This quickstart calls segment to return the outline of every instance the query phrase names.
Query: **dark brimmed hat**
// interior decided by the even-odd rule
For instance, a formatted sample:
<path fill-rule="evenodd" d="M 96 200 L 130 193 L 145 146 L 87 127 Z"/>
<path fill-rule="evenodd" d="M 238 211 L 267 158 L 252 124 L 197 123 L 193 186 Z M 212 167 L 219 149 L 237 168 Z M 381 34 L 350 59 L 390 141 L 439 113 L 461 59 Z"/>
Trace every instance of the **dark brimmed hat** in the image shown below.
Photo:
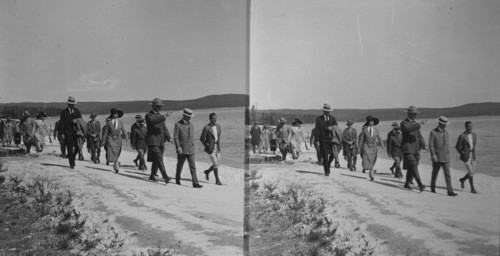
<path fill-rule="evenodd" d="M 355 123 L 351 120 L 348 120 L 347 125 L 351 125 Z"/>
<path fill-rule="evenodd" d="M 303 123 L 300 119 L 296 118 L 295 119 L 293 123 L 292 121 L 292 125 L 300 124 L 304 124 Z"/>
<path fill-rule="evenodd" d="M 183 113 L 184 116 L 193 117 L 194 115 L 192 110 L 187 108 L 184 108 Z"/>
<path fill-rule="evenodd" d="M 162 106 L 164 105 L 160 99 L 158 98 L 154 98 L 152 102 L 151 101 L 150 105 L 157 106 Z"/>
<path fill-rule="evenodd" d="M 379 119 L 374 117 L 370 115 L 366 117 L 366 121 L 365 126 L 369 126 L 368 125 L 370 121 L 374 121 L 374 124 L 372 125 L 378 125 L 379 121 Z"/>
<path fill-rule="evenodd" d="M 330 105 L 326 103 L 323 105 L 322 111 L 323 110 L 324 111 L 328 111 L 328 112 L 332 111 L 332 109 Z"/>
<path fill-rule="evenodd" d="M 398 122 L 393 122 L 392 125 L 393 128 L 398 128 L 399 130 L 400 126 Z"/>
<path fill-rule="evenodd" d="M 408 113 L 420 113 L 415 106 L 409 106 L 407 110 L 405 111 Z"/>
<path fill-rule="evenodd" d="M 92 112 L 90 116 L 90 118 L 93 118 L 99 116 L 94 112 Z"/>
<path fill-rule="evenodd" d="M 445 116 L 440 116 L 438 119 L 438 123 L 444 124 L 447 125 L 448 123 L 448 118 L 444 117 Z"/>
<path fill-rule="evenodd" d="M 35 116 L 38 117 L 47 117 L 45 113 L 40 111 L 41 112 L 37 112 L 39 113 Z"/>
<path fill-rule="evenodd" d="M 135 119 L 140 122 L 145 120 L 144 119 L 141 115 L 140 115 L 136 115 Z"/>
<path fill-rule="evenodd" d="M 67 102 L 69 104 L 73 104 L 73 105 L 77 104 L 77 103 L 74 97 L 70 96 L 69 95 Z"/>
<path fill-rule="evenodd" d="M 123 116 L 123 111 L 119 110 L 115 108 L 113 108 L 110 110 L 110 114 L 109 118 L 112 119 L 113 119 L 114 114 L 117 113 L 118 113 L 118 118 L 119 118 Z"/>

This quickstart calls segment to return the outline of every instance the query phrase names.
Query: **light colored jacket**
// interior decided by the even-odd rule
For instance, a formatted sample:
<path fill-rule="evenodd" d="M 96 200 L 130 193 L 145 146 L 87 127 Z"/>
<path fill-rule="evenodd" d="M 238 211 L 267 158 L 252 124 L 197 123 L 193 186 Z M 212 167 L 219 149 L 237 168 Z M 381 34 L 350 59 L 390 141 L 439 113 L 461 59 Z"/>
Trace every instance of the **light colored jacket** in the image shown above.
<path fill-rule="evenodd" d="M 194 140 L 194 128 L 192 122 L 187 123 L 184 119 L 179 120 L 176 124 L 175 122 L 174 131 L 174 141 L 176 148 L 176 149 L 181 148 L 183 153 L 183 154 L 190 155 L 195 153 Z"/>
<path fill-rule="evenodd" d="M 432 157 L 436 156 L 438 160 L 437 161 L 442 163 L 449 162 L 450 159 L 449 154 L 449 137 L 448 132 L 446 129 L 442 130 L 437 127 L 430 132 L 429 143 L 429 149 L 431 156 Z"/>

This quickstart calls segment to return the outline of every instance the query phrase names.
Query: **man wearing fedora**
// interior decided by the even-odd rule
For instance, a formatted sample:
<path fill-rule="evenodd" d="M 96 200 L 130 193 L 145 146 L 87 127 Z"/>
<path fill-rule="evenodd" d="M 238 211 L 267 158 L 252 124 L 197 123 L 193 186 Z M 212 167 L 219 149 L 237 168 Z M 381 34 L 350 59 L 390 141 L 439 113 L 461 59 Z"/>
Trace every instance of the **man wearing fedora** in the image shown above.
<path fill-rule="evenodd" d="M 324 171 L 326 176 L 329 176 L 330 172 L 330 165 L 334 158 L 332 147 L 332 132 L 333 126 L 337 125 L 337 122 L 334 116 L 330 115 L 332 109 L 329 104 L 323 104 L 323 115 L 319 116 L 316 120 L 315 129 L 315 144 L 320 150 L 322 155 Z"/>
<path fill-rule="evenodd" d="M 342 133 L 343 152 L 344 156 L 347 161 L 347 166 L 350 171 L 355 171 L 356 169 L 357 153 L 357 131 L 354 127 L 353 129 L 353 124 L 354 124 L 352 120 L 347 121 L 347 127 Z"/>
<path fill-rule="evenodd" d="M 136 121 L 131 127 L 131 131 L 130 136 L 132 149 L 137 151 L 138 155 L 134 161 L 135 165 L 138 166 L 139 170 L 147 170 L 144 157 L 147 151 L 147 145 L 146 141 L 147 129 L 144 123 L 144 118 L 140 115 L 136 115 Z"/>
<path fill-rule="evenodd" d="M 407 118 L 402 121 L 400 126 L 402 134 L 401 151 L 403 155 L 403 169 L 407 169 L 406 181 L 404 187 L 411 190 L 410 183 L 412 179 L 416 180 L 419 187 L 420 191 L 424 191 L 425 187 L 422 183 L 419 174 L 418 167 L 420 156 L 420 150 L 426 148 L 426 145 L 420 130 L 421 126 L 427 122 L 424 120 L 417 122 L 415 119 L 419 112 L 415 106 L 410 106 L 407 110 Z"/>
<path fill-rule="evenodd" d="M 435 129 L 431 130 L 429 140 L 429 149 L 431 156 L 432 164 L 433 168 L 430 186 L 431 186 L 431 192 L 436 193 L 435 189 L 436 185 L 436 180 L 440 169 L 443 168 L 443 171 L 447 188 L 448 196 L 458 196 L 453 190 L 451 182 L 450 169 L 449 142 L 449 135 L 446 127 L 448 123 L 448 119 L 444 116 L 440 116 L 438 120 L 438 125 Z"/>
<path fill-rule="evenodd" d="M 74 151 L 77 150 L 77 131 L 76 127 L 78 118 L 81 118 L 81 114 L 79 110 L 74 106 L 78 103 L 71 95 L 67 101 L 67 108 L 61 111 L 59 129 L 59 133 L 64 141 L 66 146 L 67 151 L 67 155 L 71 169 L 74 169 L 75 165 L 75 156 L 77 152 Z"/>
<path fill-rule="evenodd" d="M 121 153 L 122 147 L 122 134 L 127 138 L 127 134 L 122 122 L 121 117 L 123 116 L 123 112 L 113 107 L 110 111 L 109 121 L 107 123 L 106 129 L 104 129 L 102 136 L 102 140 L 106 149 L 107 161 L 114 162 L 113 166 L 115 173 L 119 173 L 119 157 Z"/>
<path fill-rule="evenodd" d="M 207 180 L 209 180 L 209 174 L 212 170 L 215 176 L 217 185 L 222 185 L 222 184 L 219 178 L 218 171 L 220 160 L 220 146 L 221 128 L 217 121 L 217 117 L 215 113 L 210 113 L 209 117 L 210 123 L 205 126 L 202 132 L 200 139 L 201 143 L 205 146 L 204 150 L 209 156 L 212 162 L 212 164 L 209 169 L 204 171 Z"/>
<path fill-rule="evenodd" d="M 101 131 L 101 127 L 100 123 L 97 119 L 96 121 L 97 114 L 95 113 L 91 113 L 90 118 L 91 120 L 87 122 L 87 147 L 88 151 L 91 155 L 91 161 L 95 163 L 96 164 L 100 163 L 100 159 Z"/>
<path fill-rule="evenodd" d="M 32 145 L 33 146 L 35 142 L 35 137 L 36 123 L 34 119 L 30 117 L 30 114 L 27 110 L 22 113 L 19 127 L 26 149 L 26 153 L 30 155 L 30 151 Z"/>
<path fill-rule="evenodd" d="M 401 162 L 403 158 L 403 155 L 401 151 L 402 135 L 400 131 L 400 125 L 395 121 L 392 125 L 393 129 L 388 133 L 387 138 L 387 152 L 388 156 L 392 158 L 395 161 L 390 169 L 393 174 L 394 174 L 396 178 L 401 179 L 403 176 L 401 170 Z"/>
<path fill-rule="evenodd" d="M 151 173 L 149 179 L 154 182 L 157 181 L 155 177 L 158 170 L 159 169 L 163 179 L 168 184 L 171 178 L 167 175 L 163 160 L 163 155 L 166 141 L 171 142 L 172 140 L 169 132 L 165 123 L 167 117 L 159 112 L 164 104 L 162 102 L 159 98 L 154 98 L 151 104 L 153 109 L 145 115 L 146 129 L 147 158 L 147 162 L 152 162 Z"/>
<path fill-rule="evenodd" d="M 203 186 L 198 183 L 196 172 L 195 159 L 194 134 L 194 127 L 191 121 L 190 121 L 193 116 L 193 111 L 189 109 L 185 108 L 183 111 L 183 118 L 175 124 L 174 129 L 174 140 L 177 152 L 177 159 L 178 159 L 176 171 L 176 184 L 180 185 L 181 175 L 182 170 L 184 163 L 187 158 L 189 167 L 192 179 L 192 183 L 194 188 L 200 188 Z"/>
<path fill-rule="evenodd" d="M 477 194 L 477 192 L 475 189 L 473 180 L 476 157 L 475 151 L 476 147 L 477 138 L 476 134 L 472 131 L 473 127 L 471 120 L 470 121 L 465 122 L 465 131 L 461 134 L 459 136 L 455 147 L 458 152 L 460 156 L 460 160 L 463 161 L 467 170 L 467 174 L 463 177 L 459 179 L 462 189 L 464 188 L 464 184 L 466 180 L 469 180 L 470 185 L 471 189 L 471 193 Z"/>

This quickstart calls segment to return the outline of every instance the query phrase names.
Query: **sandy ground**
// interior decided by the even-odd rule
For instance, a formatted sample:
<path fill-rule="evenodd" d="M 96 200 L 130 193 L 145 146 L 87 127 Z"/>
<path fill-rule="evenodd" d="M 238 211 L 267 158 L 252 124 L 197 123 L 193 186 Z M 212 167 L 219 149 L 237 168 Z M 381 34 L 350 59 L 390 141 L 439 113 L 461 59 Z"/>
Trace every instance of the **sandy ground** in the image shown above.
<path fill-rule="evenodd" d="M 258 169 L 263 181 L 274 182 L 282 185 L 299 183 L 308 187 L 328 200 L 337 217 L 343 218 L 345 222 L 356 222 L 373 237 L 378 245 L 375 255 L 499 255 L 500 189 L 500 179 L 478 173 L 475 177 L 475 186 L 480 194 L 471 194 L 468 182 L 465 189 L 461 189 L 458 179 L 465 174 L 465 170 L 452 170 L 452 184 L 458 197 L 448 197 L 443 172 L 438 175 L 436 194 L 430 192 L 431 166 L 423 166 L 419 168 L 423 183 L 428 187 L 421 193 L 416 185 L 412 191 L 403 188 L 404 180 L 395 179 L 389 169 L 392 165 L 392 160 L 379 158 L 375 166 L 378 171 L 373 182 L 369 180 L 368 174 L 362 174 L 360 158 L 357 164 L 357 173 L 347 170 L 345 161 L 341 159 L 341 169 L 332 168 L 329 178 L 323 175 L 323 167 L 316 164 L 316 156 L 313 149 L 304 151 L 298 160 L 287 160 L 286 162 L 274 163 L 264 162 L 260 164 L 251 164 L 250 169 Z M 251 160 L 264 158 L 272 155 L 254 155 L 250 153 Z M 423 153 L 425 158 L 429 153 Z"/>
<path fill-rule="evenodd" d="M 176 247 L 180 241 L 178 255 L 243 255 L 243 208 L 244 174 L 242 170 L 221 165 L 219 172 L 223 186 L 215 186 L 213 174 L 207 182 L 202 171 L 210 167 L 209 163 L 197 162 L 198 179 L 204 188 L 198 189 L 192 188 L 191 178 L 186 162 L 182 175 L 181 187 L 175 183 L 166 184 L 162 182 L 155 183 L 148 180 L 149 172 L 139 171 L 132 161 L 137 155 L 131 152 L 123 151 L 120 157 L 121 166 L 120 173 L 116 174 L 111 166 L 106 166 L 104 155 L 101 155 L 101 164 L 95 164 L 89 161 L 90 155 L 85 151 L 85 161 L 77 161 L 75 169 L 71 170 L 67 159 L 57 156 L 60 152 L 58 146 L 49 144 L 43 153 L 36 157 L 30 156 L 6 158 L 9 172 L 22 175 L 27 179 L 39 176 L 56 180 L 64 187 L 71 189 L 76 195 L 75 204 L 78 209 L 89 217 L 88 223 L 95 225 L 102 223 L 109 223 L 119 231 L 120 236 L 126 238 L 127 242 L 124 252 L 128 254 L 135 252 L 144 251 L 148 248 L 156 248 L 159 244 L 163 248 Z M 171 157 L 164 158 L 168 176 L 175 177 L 176 158 Z"/>

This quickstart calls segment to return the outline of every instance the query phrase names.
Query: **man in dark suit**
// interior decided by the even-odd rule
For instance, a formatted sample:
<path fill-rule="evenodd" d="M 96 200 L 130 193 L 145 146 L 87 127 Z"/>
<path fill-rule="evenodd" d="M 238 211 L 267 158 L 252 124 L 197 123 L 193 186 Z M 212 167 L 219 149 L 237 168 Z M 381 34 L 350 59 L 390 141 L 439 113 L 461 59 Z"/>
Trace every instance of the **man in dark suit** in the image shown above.
<path fill-rule="evenodd" d="M 147 151 L 148 146 L 146 142 L 147 128 L 144 124 L 144 118 L 140 115 L 136 115 L 136 121 L 131 127 L 131 132 L 130 136 L 131 140 L 131 147 L 139 153 L 134 161 L 135 165 L 139 167 L 138 170 L 147 170 L 147 166 L 146 166 L 144 157 Z"/>
<path fill-rule="evenodd" d="M 71 95 L 67 102 L 67 108 L 61 111 L 60 117 L 59 132 L 62 138 L 65 142 L 67 149 L 67 155 L 71 169 L 74 169 L 75 165 L 75 154 L 78 149 L 76 139 L 77 141 L 76 129 L 77 119 L 82 117 L 80 111 L 74 106 L 78 103 Z"/>
<path fill-rule="evenodd" d="M 350 171 L 355 171 L 356 169 L 357 153 L 357 130 L 351 126 L 353 126 L 353 121 L 349 120 L 347 123 L 348 128 L 344 129 L 344 130 L 342 134 L 343 152 L 344 156 L 348 162 L 347 166 Z"/>
<path fill-rule="evenodd" d="M 218 169 L 220 161 L 220 146 L 221 128 L 217 121 L 217 117 L 215 113 L 212 113 L 209 115 L 210 123 L 205 126 L 202 132 L 200 139 L 201 142 L 205 147 L 204 151 L 208 154 L 210 159 L 211 159 L 212 163 L 211 167 L 207 170 L 204 171 L 207 180 L 209 180 L 209 174 L 212 170 L 215 176 L 217 185 L 223 185 L 220 181 L 218 173 Z"/>
<path fill-rule="evenodd" d="M 330 165 L 334 158 L 332 147 L 332 134 L 333 126 L 338 124 L 335 117 L 330 115 L 331 110 L 331 106 L 328 104 L 324 104 L 323 109 L 323 115 L 322 115 L 316 119 L 315 132 L 315 144 L 319 147 L 322 154 L 323 164 L 325 175 L 329 177 L 330 171 Z"/>
<path fill-rule="evenodd" d="M 88 151 L 91 155 L 91 161 L 95 163 L 95 164 L 100 163 L 100 157 L 101 133 L 101 129 L 100 122 L 96 120 L 97 114 L 95 113 L 91 113 L 90 119 L 91 119 L 87 124 L 87 147 Z"/>
<path fill-rule="evenodd" d="M 451 181 L 450 170 L 449 143 L 449 136 L 448 132 L 445 128 L 448 123 L 448 118 L 441 116 L 438 120 L 438 126 L 430 132 L 429 143 L 429 150 L 431 155 L 432 165 L 433 167 L 431 181 L 431 192 L 436 193 L 435 189 L 437 176 L 442 166 L 443 171 L 447 188 L 448 196 L 457 196 L 457 194 L 453 192 Z"/>
<path fill-rule="evenodd" d="M 461 134 L 459 136 L 455 147 L 459 154 L 461 159 L 464 163 L 468 172 L 464 177 L 460 179 L 462 190 L 464 187 L 464 181 L 469 180 L 470 185 L 471 189 L 471 193 L 477 194 L 477 190 L 476 192 L 473 181 L 474 170 L 476 158 L 475 152 L 476 146 L 477 138 L 476 134 L 472 131 L 473 126 L 471 121 L 467 121 L 465 124 L 465 131 Z"/>
<path fill-rule="evenodd" d="M 182 170 L 184 163 L 187 158 L 189 167 L 192 179 L 192 183 L 194 188 L 200 188 L 203 186 L 198 183 L 196 172 L 195 159 L 194 134 L 194 129 L 193 125 L 190 121 L 193 114 L 192 110 L 185 108 L 183 112 L 183 118 L 175 124 L 174 131 L 174 140 L 177 152 L 178 159 L 176 173 L 176 184 L 180 185 L 181 175 Z"/>
<path fill-rule="evenodd" d="M 401 151 L 402 135 L 400 131 L 400 125 L 395 121 L 392 125 L 393 129 L 388 133 L 387 138 L 387 152 L 388 156 L 392 158 L 394 161 L 393 165 L 390 169 L 393 174 L 394 174 L 396 178 L 402 179 L 403 176 L 401 170 L 401 162 L 403 158 L 403 155 Z"/>
<path fill-rule="evenodd" d="M 147 155 L 147 161 L 152 163 L 151 170 L 151 174 L 149 179 L 155 182 L 157 181 L 155 177 L 158 170 L 159 169 L 166 183 L 168 184 L 171 178 L 166 174 L 166 172 L 163 160 L 164 147 L 166 141 L 171 142 L 171 137 L 167 128 L 165 124 L 166 119 L 165 115 L 161 115 L 159 112 L 164 104 L 163 104 L 159 98 L 155 98 L 152 102 L 152 110 L 145 115 L 147 129 L 146 138 L 147 148 L 148 146 Z"/>
<path fill-rule="evenodd" d="M 417 181 L 420 191 L 424 191 L 425 187 L 422 183 L 419 176 L 418 167 L 420 156 L 420 150 L 426 148 L 425 142 L 420 131 L 421 125 L 426 123 L 425 119 L 419 122 L 414 121 L 416 117 L 419 112 L 415 106 L 410 106 L 407 110 L 407 118 L 401 122 L 402 140 L 401 146 L 401 150 L 403 154 L 403 169 L 407 169 L 406 181 L 404 187 L 408 189 L 412 189 L 409 185 L 413 178 Z"/>

